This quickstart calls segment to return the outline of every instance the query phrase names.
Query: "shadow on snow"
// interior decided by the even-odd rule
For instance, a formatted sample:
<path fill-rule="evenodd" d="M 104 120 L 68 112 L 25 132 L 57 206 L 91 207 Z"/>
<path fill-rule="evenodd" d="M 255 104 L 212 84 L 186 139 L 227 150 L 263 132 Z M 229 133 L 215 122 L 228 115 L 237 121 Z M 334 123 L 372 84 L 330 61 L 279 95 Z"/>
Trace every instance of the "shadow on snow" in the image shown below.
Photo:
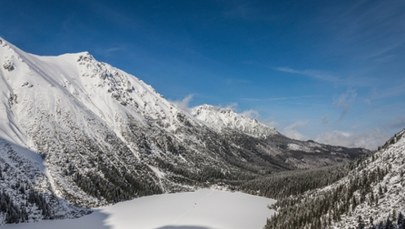
<path fill-rule="evenodd" d="M 107 225 L 106 221 L 109 216 L 108 214 L 104 213 L 99 210 L 94 210 L 91 214 L 78 218 L 74 219 L 54 220 L 45 220 L 35 223 L 8 224 L 2 226 L 2 229 L 17 229 L 83 229 L 81 228 L 90 229 L 111 229 L 110 225 Z"/>

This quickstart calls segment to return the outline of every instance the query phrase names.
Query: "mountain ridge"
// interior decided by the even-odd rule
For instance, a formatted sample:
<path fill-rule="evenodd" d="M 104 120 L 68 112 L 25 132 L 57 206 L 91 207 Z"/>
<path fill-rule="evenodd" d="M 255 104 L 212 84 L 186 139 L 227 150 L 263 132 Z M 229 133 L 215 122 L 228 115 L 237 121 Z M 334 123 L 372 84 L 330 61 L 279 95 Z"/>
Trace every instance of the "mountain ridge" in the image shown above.
<path fill-rule="evenodd" d="M 224 131 L 225 129 L 236 130 L 255 137 L 264 138 L 270 135 L 276 134 L 278 133 L 275 129 L 264 124 L 259 122 L 255 119 L 250 118 L 242 114 L 235 113 L 231 108 L 223 108 L 212 106 L 213 105 L 204 104 L 191 109 L 191 114 L 196 118 L 217 131 Z"/>
<path fill-rule="evenodd" d="M 0 138 L 3 142 L 0 167 L 4 172 L 3 192 L 18 208 L 25 209 L 23 205 L 38 206 L 35 211 L 31 206 L 26 213 L 18 212 L 2 222 L 20 222 L 54 218 L 64 215 L 74 217 L 86 213 L 85 208 L 104 205 L 145 195 L 189 190 L 225 181 L 249 179 L 262 174 L 299 168 L 308 168 L 348 161 L 365 154 L 367 150 L 336 147 L 290 139 L 280 134 L 274 129 L 231 111 L 224 112 L 237 120 L 244 120 L 242 127 L 238 122 L 232 122 L 223 129 L 214 129 L 210 123 L 178 108 L 137 77 L 97 60 L 88 52 L 44 57 L 26 53 L 4 40 L 0 39 L 0 129 Z M 26 160 L 22 148 L 29 150 L 29 155 L 36 155 L 37 163 Z M 32 180 L 32 176 L 41 178 Z"/>

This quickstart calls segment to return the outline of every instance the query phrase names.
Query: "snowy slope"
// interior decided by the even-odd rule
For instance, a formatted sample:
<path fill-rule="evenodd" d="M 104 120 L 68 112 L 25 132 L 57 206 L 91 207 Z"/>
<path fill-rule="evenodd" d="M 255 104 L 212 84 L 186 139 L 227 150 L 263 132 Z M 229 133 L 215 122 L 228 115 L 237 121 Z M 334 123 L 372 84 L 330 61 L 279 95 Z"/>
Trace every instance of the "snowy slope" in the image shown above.
<path fill-rule="evenodd" d="M 381 221 L 385 222 L 389 219 L 396 224 L 396 220 L 399 212 L 405 212 L 405 194 L 404 190 L 405 182 L 405 129 L 393 137 L 383 146 L 378 151 L 367 157 L 350 164 L 350 169 L 346 176 L 330 185 L 320 189 L 310 190 L 301 195 L 293 196 L 278 200 L 276 208 L 279 213 L 271 219 L 266 226 L 266 228 L 334 228 L 339 229 L 362 228 L 389 228 L 387 227 L 377 227 Z M 291 212 L 296 212 L 292 216 Z M 307 182 L 311 182 L 310 178 Z"/>
<path fill-rule="evenodd" d="M 99 229 L 107 228 L 112 229 L 130 229 L 134 228 L 139 229 L 183 229 L 187 228 L 200 229 L 262 229 L 268 216 L 274 213 L 266 207 L 272 204 L 274 200 L 256 196 L 249 195 L 237 192 L 233 193 L 224 191 L 218 191 L 205 189 L 194 192 L 158 195 L 140 198 L 97 209 L 91 214 L 78 219 L 68 220 L 44 221 L 39 223 L 12 225 L 3 226 L 4 229 L 22 229 L 26 228 L 35 229 L 51 229 L 55 228 L 64 229 L 76 228 Z"/>
<path fill-rule="evenodd" d="M 67 54 L 54 57 L 42 57 L 26 53 L 0 38 L 0 94 L 0 138 L 8 144 L 17 145 L 42 155 L 41 163 L 47 165 L 38 173 L 45 178 L 44 184 L 34 184 L 44 192 L 50 191 L 60 198 L 66 198 L 76 204 L 84 206 L 96 206 L 141 195 L 163 192 L 166 188 L 175 190 L 177 186 L 182 189 L 188 189 L 169 181 L 163 182 L 149 166 L 158 162 L 149 160 L 153 153 L 157 155 L 167 148 L 173 151 L 178 149 L 179 145 L 175 138 L 181 138 L 181 133 L 174 136 L 175 132 L 186 125 L 192 125 L 193 120 L 187 120 L 187 114 L 179 113 L 177 109 L 164 99 L 150 87 L 137 78 L 96 60 L 88 53 Z M 177 156 L 166 162 L 187 161 L 184 157 Z M 2 168 L 12 165 L 11 161 L 4 161 Z M 16 150 L 16 158 L 24 154 Z M 94 189 L 98 186 L 104 187 L 104 190 Z M 25 183 L 30 183 L 30 179 L 24 179 Z M 163 183 L 168 187 L 157 186 Z M 31 162 L 25 162 L 30 166 Z"/>
<path fill-rule="evenodd" d="M 375 224 L 381 221 L 385 221 L 387 217 L 391 217 L 394 209 L 396 213 L 401 212 L 405 212 L 405 194 L 404 190 L 405 184 L 405 128 L 388 141 L 378 152 L 363 163 L 363 167 L 361 166 L 352 172 L 354 173 L 361 174 L 368 174 L 372 171 L 383 170 L 387 170 L 383 173 L 386 173 L 382 179 L 373 183 L 367 193 L 365 195 L 368 201 L 361 203 L 349 214 L 342 215 L 342 219 L 334 224 L 334 228 L 349 228 L 353 225 L 358 224 L 358 218 L 360 215 L 368 226 L 370 223 L 370 217 L 373 218 Z M 340 181 L 341 182 L 349 182 L 350 176 Z M 356 196 L 360 199 L 361 193 L 356 192 Z M 376 199 L 378 200 L 373 201 L 369 198 Z"/>
<path fill-rule="evenodd" d="M 71 109 L 84 109 L 101 120 L 112 129 L 117 130 L 123 122 L 127 121 L 129 115 L 136 119 L 139 123 L 144 125 L 149 120 L 161 120 L 160 125 L 171 130 L 177 128 L 172 124 L 179 124 L 178 120 L 173 119 L 173 114 L 177 114 L 177 109 L 164 99 L 149 86 L 140 80 L 108 65 L 97 61 L 87 52 L 61 55 L 56 57 L 42 57 L 25 53 L 8 43 L 3 43 L 1 55 L 3 62 L 2 76 L 3 96 L 3 106 L 10 105 L 16 105 L 16 110 L 21 119 L 27 118 L 31 110 L 21 109 L 32 106 L 30 98 L 35 98 L 36 106 L 46 109 L 55 115 L 61 112 L 59 106 L 69 105 Z M 17 130 L 4 132 L 13 132 L 16 137 L 22 135 Z M 12 140 L 19 140 L 14 136 Z M 24 112 L 21 116 L 18 112 Z M 13 96 L 18 94 L 18 98 Z M 12 130 L 12 126 L 7 129 Z"/>
<path fill-rule="evenodd" d="M 57 218 L 70 218 L 80 216 L 88 212 L 73 206 L 66 201 L 57 197 L 53 191 L 52 183 L 48 176 L 47 170 L 40 155 L 26 148 L 16 145 L 4 140 L 0 139 L 0 205 L 1 210 L 0 215 L 0 225 L 3 221 L 7 222 L 20 219 L 23 222 L 30 222 L 42 219 Z M 4 200 L 9 197 L 12 201 L 5 204 Z M 8 209 L 9 213 L 8 215 L 3 212 L 4 209 Z M 45 200 L 47 204 L 40 204 Z"/>
<path fill-rule="evenodd" d="M 349 160 L 365 153 L 359 149 L 352 150 L 289 139 L 279 134 L 272 128 L 237 113 L 208 106 L 197 108 L 190 114 L 176 107 L 138 78 L 97 60 L 87 52 L 50 56 L 39 56 L 25 52 L 0 38 L 0 142 L 0 165 L 8 181 L 3 183 L 4 198 L 10 198 L 17 210 L 23 205 L 33 205 L 25 209 L 30 219 L 21 218 L 25 213 L 16 210 L 17 219 L 12 217 L 0 222 L 15 222 L 81 215 L 86 212 L 71 206 L 93 207 L 158 193 L 192 190 L 198 187 L 227 180 L 248 179 L 264 173 L 304 167 L 309 168 Z M 24 191 L 35 190 L 35 198 L 30 194 Z M 37 159 L 27 161 L 27 156 Z M 14 175 L 19 182 L 11 180 Z M 43 208 L 35 210 L 35 206 Z"/>
<path fill-rule="evenodd" d="M 68 168 L 84 171 L 94 170 L 89 162 L 93 159 L 81 156 L 79 151 L 94 153 L 103 151 L 102 147 L 111 148 L 112 141 L 122 142 L 125 146 L 125 141 L 120 132 L 115 132 L 121 125 L 125 125 L 128 117 L 134 118 L 141 127 L 147 120 L 132 109 L 123 109 L 123 103 L 128 103 L 127 107 L 136 106 L 137 97 L 129 93 L 135 89 L 148 94 L 146 101 L 155 101 L 160 96 L 142 82 L 122 75 L 119 71 L 109 66 L 98 63 L 87 53 L 71 54 L 62 55 L 57 57 L 41 57 L 25 53 L 12 45 L 3 41 L 1 48 L 1 59 L 4 65 L 1 70 L 2 100 L 2 117 L 9 118 L 2 123 L 2 138 L 11 142 L 31 149 L 38 152 L 43 152 L 49 164 L 58 165 L 48 167 L 50 173 L 57 182 L 54 186 L 58 195 L 73 195 L 79 197 L 88 195 L 80 188 L 76 188 L 71 185 L 72 179 L 66 179 L 61 175 L 72 172 L 62 170 Z M 154 105 L 143 110 L 158 118 L 165 113 L 161 109 L 170 105 L 166 103 Z M 108 160 L 113 161 L 117 154 L 113 152 L 109 155 L 100 155 L 100 161 L 103 156 L 108 156 Z M 127 148 L 122 150 L 126 155 L 135 153 Z M 85 148 L 77 141 L 87 142 Z M 127 162 L 137 162 L 137 158 L 133 158 Z M 91 198 L 89 202 L 100 201 Z M 74 168 L 82 165 L 82 168 Z M 69 153 L 74 154 L 69 157 Z M 70 164 L 71 159 L 74 163 Z M 156 111 L 159 106 L 159 112 Z M 114 73 L 116 77 L 112 77 Z"/>
<path fill-rule="evenodd" d="M 219 132 L 227 130 L 241 131 L 241 132 L 257 137 L 264 138 L 270 135 L 277 134 L 275 128 L 267 126 L 261 123 L 256 120 L 235 112 L 229 108 L 222 108 L 209 105 L 203 105 L 195 107 L 191 110 L 191 114 L 196 118 L 204 123 L 213 129 Z"/>

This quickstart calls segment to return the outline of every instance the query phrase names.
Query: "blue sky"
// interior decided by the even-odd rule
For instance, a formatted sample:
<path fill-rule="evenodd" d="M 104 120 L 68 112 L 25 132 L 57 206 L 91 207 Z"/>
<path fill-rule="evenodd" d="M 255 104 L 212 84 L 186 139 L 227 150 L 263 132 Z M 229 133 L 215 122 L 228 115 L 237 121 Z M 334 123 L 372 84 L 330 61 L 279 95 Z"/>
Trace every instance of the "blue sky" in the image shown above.
<path fill-rule="evenodd" d="M 286 135 L 303 139 L 315 139 L 327 143 L 374 148 L 388 137 L 405 127 L 405 2 L 401 0 L 373 1 L 241 1 L 237 0 L 173 1 L 164 0 L 134 1 L 35 1 L 5 0 L 0 3 L 0 35 L 23 50 L 42 55 L 53 55 L 69 52 L 88 51 L 99 60 L 109 63 L 135 75 L 151 85 L 166 98 L 192 106 L 207 103 L 222 106 L 232 106 L 237 110 L 274 126 Z"/>

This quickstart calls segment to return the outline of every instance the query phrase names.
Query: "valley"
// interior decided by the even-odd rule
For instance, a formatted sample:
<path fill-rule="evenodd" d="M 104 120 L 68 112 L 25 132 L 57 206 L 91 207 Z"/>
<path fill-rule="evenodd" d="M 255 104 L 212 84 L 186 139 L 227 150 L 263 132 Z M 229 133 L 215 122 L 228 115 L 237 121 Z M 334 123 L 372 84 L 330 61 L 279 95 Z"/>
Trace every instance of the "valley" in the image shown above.
<path fill-rule="evenodd" d="M 55 56 L 40 56 L 28 53 L 1 38 L 0 47 L 0 185 L 0 224 L 6 224 L 3 228 L 103 228 L 204 229 L 289 228 L 351 228 L 361 223 L 373 226 L 372 217 L 376 222 L 389 218 L 391 213 L 404 211 L 403 178 L 404 168 L 404 131 L 398 133 L 376 152 L 361 148 L 351 148 L 293 139 L 281 134 L 277 129 L 231 109 L 204 104 L 187 110 L 166 99 L 140 79 L 108 64 L 98 61 L 89 52 L 71 53 Z M 210 187 L 221 187 L 229 191 L 214 190 Z"/>

